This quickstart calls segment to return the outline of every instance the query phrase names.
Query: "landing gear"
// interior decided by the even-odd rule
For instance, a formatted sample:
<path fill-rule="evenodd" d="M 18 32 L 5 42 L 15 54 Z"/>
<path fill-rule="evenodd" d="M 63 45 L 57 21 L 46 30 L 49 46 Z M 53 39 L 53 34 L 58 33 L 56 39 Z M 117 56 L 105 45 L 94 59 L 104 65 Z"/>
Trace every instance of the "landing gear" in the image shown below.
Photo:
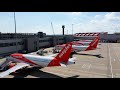
<path fill-rule="evenodd" d="M 2 69 L 1 68 L 3 67 L 0 67 L 0 72 L 1 72 L 5 71 L 9 69 L 9 66 L 8 65 L 6 66 Z"/>
<path fill-rule="evenodd" d="M 76 51 L 74 51 L 73 54 L 76 54 Z"/>
<path fill-rule="evenodd" d="M 70 57 L 71 58 L 73 58 L 73 54 L 75 53 L 71 52 Z"/>
<path fill-rule="evenodd" d="M 17 64 L 15 63 L 12 62 L 8 63 L 4 68 L 0 67 L 2 68 L 0 71 L 2 71 L 0 72 L 5 71 L 11 68 Z"/>

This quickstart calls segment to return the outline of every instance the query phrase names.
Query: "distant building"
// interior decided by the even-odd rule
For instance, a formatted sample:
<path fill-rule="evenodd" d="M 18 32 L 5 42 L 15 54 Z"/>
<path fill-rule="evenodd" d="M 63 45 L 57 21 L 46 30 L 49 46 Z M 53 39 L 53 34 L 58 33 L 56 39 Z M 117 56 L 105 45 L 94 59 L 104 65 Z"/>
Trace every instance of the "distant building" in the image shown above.
<path fill-rule="evenodd" d="M 15 33 L 17 34 L 13 33 L 1 33 L 0 31 L 0 40 L 10 39 L 19 38 L 19 39 L 22 38 L 26 38 L 37 37 L 41 38 L 47 35 L 46 34 L 46 33 L 41 32 L 35 33 Z"/>
<path fill-rule="evenodd" d="M 78 33 L 74 34 L 75 37 L 84 36 L 97 36 L 103 34 L 105 35 L 109 33 L 107 32 L 88 32 L 84 33 Z"/>
<path fill-rule="evenodd" d="M 85 33 L 78 33 L 74 34 L 74 39 L 78 40 L 79 39 L 85 40 L 88 39 L 92 40 L 94 37 L 99 36 L 100 36 L 100 42 L 110 42 L 115 43 L 120 42 L 120 33 L 108 34 L 108 32 L 87 32 Z"/>

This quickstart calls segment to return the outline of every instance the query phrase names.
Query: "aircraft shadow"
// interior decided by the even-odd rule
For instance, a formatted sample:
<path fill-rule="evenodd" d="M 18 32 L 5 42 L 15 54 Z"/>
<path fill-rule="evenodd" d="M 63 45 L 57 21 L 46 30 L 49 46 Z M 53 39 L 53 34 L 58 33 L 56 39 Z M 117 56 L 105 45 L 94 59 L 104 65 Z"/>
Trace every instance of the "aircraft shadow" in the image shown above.
<path fill-rule="evenodd" d="M 97 57 L 98 58 L 105 58 L 101 56 L 101 54 L 94 55 L 92 54 L 85 54 L 81 53 L 77 53 L 75 54 L 82 55 L 93 56 Z"/>
<path fill-rule="evenodd" d="M 35 76 L 37 78 L 63 78 L 63 77 L 53 74 L 46 72 L 44 72 L 38 69 L 33 69 L 35 68 L 31 69 L 33 68 L 26 70 L 21 70 L 21 72 L 15 74 L 11 74 L 15 76 L 12 78 L 24 78 L 28 76 L 28 75 L 33 76 Z M 74 75 L 76 76 L 68 77 L 69 78 L 76 78 L 80 76 L 78 75 Z"/>

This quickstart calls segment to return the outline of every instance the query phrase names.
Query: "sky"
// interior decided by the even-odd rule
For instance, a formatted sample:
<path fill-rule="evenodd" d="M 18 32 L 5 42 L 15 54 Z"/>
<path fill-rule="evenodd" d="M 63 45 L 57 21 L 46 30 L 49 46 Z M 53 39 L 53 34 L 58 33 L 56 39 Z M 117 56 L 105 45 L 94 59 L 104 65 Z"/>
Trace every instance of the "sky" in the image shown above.
<path fill-rule="evenodd" d="M 36 33 L 40 31 L 41 31 L 47 34 L 48 35 L 52 35 L 54 30 L 55 34 L 62 34 L 62 25 L 65 25 L 65 34 L 72 34 L 72 23 L 73 25 L 73 34 L 77 33 L 86 32 L 107 32 L 111 34 L 112 33 L 116 32 L 120 32 L 120 12 L 15 12 L 16 20 L 16 27 L 17 33 Z M 15 32 L 14 25 L 14 12 L 0 12 L 0 32 L 5 33 L 13 33 Z M 52 28 L 51 23 L 52 21 L 53 28 Z"/>

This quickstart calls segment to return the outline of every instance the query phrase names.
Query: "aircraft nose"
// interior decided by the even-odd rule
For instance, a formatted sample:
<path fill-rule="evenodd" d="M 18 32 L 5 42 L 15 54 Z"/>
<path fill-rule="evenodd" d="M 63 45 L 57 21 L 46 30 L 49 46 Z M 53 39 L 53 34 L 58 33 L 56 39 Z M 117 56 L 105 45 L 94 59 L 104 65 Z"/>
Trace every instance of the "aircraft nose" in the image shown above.
<path fill-rule="evenodd" d="M 9 55 L 14 58 L 22 58 L 22 54 L 16 53 Z"/>

